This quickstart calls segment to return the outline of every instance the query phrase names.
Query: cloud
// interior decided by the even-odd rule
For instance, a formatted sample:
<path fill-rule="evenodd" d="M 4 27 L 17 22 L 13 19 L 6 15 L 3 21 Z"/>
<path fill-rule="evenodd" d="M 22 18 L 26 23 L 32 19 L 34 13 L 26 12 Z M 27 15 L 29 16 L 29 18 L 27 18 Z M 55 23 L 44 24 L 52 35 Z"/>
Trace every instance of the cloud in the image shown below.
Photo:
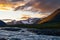
<path fill-rule="evenodd" d="M 22 1 L 24 0 L 9 0 L 12 2 Z"/>
<path fill-rule="evenodd" d="M 34 6 L 36 9 L 41 9 L 42 10 L 42 12 L 51 12 L 57 9 L 60 8 L 60 0 L 30 0 L 30 2 L 28 2 L 25 6 L 28 7 L 28 6 Z M 15 2 L 17 2 L 17 1 L 22 1 L 22 0 L 11 0 Z M 26 3 L 28 0 L 25 0 Z M 24 1 L 24 0 L 23 0 Z"/>
<path fill-rule="evenodd" d="M 36 7 L 40 7 L 39 8 L 44 10 L 45 11 L 50 11 L 50 12 L 56 9 L 60 8 L 60 0 L 36 0 L 36 2 L 40 2 L 40 5 Z"/>

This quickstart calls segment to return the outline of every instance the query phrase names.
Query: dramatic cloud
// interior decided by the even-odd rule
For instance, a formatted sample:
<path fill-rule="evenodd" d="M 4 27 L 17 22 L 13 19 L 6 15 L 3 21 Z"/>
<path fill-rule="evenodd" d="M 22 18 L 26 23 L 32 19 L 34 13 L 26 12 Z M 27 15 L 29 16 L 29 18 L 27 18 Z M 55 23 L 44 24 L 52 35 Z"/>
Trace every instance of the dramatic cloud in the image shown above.
<path fill-rule="evenodd" d="M 10 19 L 11 18 L 11 19 L 17 19 L 17 20 L 20 20 L 20 18 L 23 16 L 23 18 L 25 17 L 26 18 L 25 16 L 27 15 L 29 15 L 29 17 L 35 17 L 35 18 L 44 18 L 44 17 L 47 17 L 49 13 L 57 9 L 60 8 L 60 0 L 0 0 L 0 16 L 2 17 L 0 19 L 6 18 L 5 19 L 7 18 Z M 6 10 L 6 11 L 3 11 L 3 10 Z M 47 13 L 46 15 L 45 13 Z M 23 15 L 23 14 L 25 14 Z M 25 16 L 24 15 L 25 15 Z"/>
<path fill-rule="evenodd" d="M 23 1 L 28 3 L 24 6 L 22 7 L 26 8 L 30 7 L 30 9 L 32 5 L 34 11 L 35 9 L 38 10 L 42 10 L 42 12 L 50 12 L 55 10 L 59 8 L 60 8 L 60 0 L 9 0 L 9 1 L 13 2 L 17 2 L 22 1 L 23 3 Z M 1 0 L 1 1 L 2 1 L 3 0 Z M 7 0 L 7 1 L 8 1 L 8 0 Z"/>
<path fill-rule="evenodd" d="M 60 0 L 32 0 L 34 1 L 31 1 L 27 4 L 31 6 L 31 5 L 35 7 L 36 9 L 40 9 L 44 12 L 50 12 L 55 10 L 56 9 L 60 8 Z"/>
<path fill-rule="evenodd" d="M 36 9 L 40 10 L 41 8 L 42 12 L 51 12 L 59 8 L 60 8 L 60 0 L 24 0 L 25 2 L 30 1 L 24 6 L 27 7 L 32 6 Z"/>
<path fill-rule="evenodd" d="M 8 0 L 14 2 L 20 1 L 24 1 L 22 0 Z"/>
<path fill-rule="evenodd" d="M 56 9 L 60 8 L 60 0 L 37 0 L 35 1 L 40 2 L 40 5 L 38 6 L 39 8 L 44 10 L 45 11 L 52 11 Z"/>

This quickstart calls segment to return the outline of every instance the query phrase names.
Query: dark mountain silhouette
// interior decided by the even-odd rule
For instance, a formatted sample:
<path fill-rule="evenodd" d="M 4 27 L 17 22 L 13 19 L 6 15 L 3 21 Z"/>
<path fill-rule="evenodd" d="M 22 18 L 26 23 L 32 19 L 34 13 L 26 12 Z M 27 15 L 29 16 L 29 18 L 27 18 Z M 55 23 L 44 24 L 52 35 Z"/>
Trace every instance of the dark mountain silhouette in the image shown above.
<path fill-rule="evenodd" d="M 38 24 L 46 23 L 49 22 L 49 23 L 56 22 L 60 22 L 60 9 L 57 9 L 57 10 L 47 17 L 39 21 L 38 20 Z"/>
<path fill-rule="evenodd" d="M 0 26 L 3 26 L 1 27 L 6 26 L 6 22 L 5 24 L 4 22 L 0 20 Z"/>

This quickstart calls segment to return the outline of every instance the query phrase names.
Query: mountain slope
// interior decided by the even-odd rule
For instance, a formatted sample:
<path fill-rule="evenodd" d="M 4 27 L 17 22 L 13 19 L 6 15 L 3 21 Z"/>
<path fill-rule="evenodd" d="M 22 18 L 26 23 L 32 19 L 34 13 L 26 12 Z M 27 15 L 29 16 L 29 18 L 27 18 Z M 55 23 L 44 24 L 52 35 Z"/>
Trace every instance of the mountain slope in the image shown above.
<path fill-rule="evenodd" d="M 60 22 L 60 9 L 57 10 L 47 17 L 39 21 L 38 20 L 38 24 L 40 24 L 48 22 Z"/>
<path fill-rule="evenodd" d="M 6 26 L 6 22 L 5 24 L 4 22 L 0 20 L 0 26 Z"/>

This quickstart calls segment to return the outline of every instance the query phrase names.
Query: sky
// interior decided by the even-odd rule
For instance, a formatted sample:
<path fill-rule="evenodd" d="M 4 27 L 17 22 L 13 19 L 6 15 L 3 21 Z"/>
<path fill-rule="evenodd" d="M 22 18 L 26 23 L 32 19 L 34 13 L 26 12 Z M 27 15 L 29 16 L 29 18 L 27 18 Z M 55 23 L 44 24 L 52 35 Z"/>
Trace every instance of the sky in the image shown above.
<path fill-rule="evenodd" d="M 11 11 L 8 10 L 4 10 L 6 11 L 0 11 L 0 19 L 8 19 L 17 20 L 19 20 L 17 21 L 22 20 L 22 17 L 26 17 L 24 16 L 25 14 L 27 18 L 27 16 L 28 14 L 28 17 L 37 18 L 43 18 L 47 16 L 45 15 L 35 13 L 34 15 L 34 12 L 26 11 L 18 10 L 20 11 L 15 11 L 9 10 Z"/>
<path fill-rule="evenodd" d="M 59 8 L 60 8 L 60 0 L 32 0 L 34 1 L 31 0 L 28 4 L 28 6 L 30 2 L 30 5 L 34 5 L 34 3 L 39 3 L 38 7 L 37 5 L 38 8 L 43 10 L 43 12 L 50 12 L 55 10 Z M 20 1 L 24 1 L 22 0 L 12 0 L 15 2 Z M 25 0 L 26 2 L 30 0 Z"/>
<path fill-rule="evenodd" d="M 45 10 L 48 11 L 52 11 L 56 9 L 60 8 L 60 0 L 38 0 L 36 1 L 40 2 L 40 7 L 42 10 L 43 8 L 45 12 Z"/>
<path fill-rule="evenodd" d="M 41 9 L 43 13 L 48 13 L 49 14 L 51 12 L 57 9 L 60 8 L 60 0 L 33 0 L 33 1 L 32 0 L 25 0 L 25 2 L 28 2 L 27 5 L 26 5 L 27 7 L 32 6 L 35 7 L 36 9 Z M 36 17 L 38 16 L 41 18 L 48 16 L 47 15 L 45 16 L 44 14 L 43 15 L 37 15 L 36 13 L 34 16 L 33 12 L 30 12 L 29 11 L 27 12 L 27 11 L 24 11 L 24 12 L 21 10 L 20 11 L 9 11 L 8 9 L 7 11 L 2 11 L 0 10 L 0 19 L 6 19 L 6 18 L 9 19 L 10 18 L 10 19 L 17 19 L 17 20 L 22 17 L 22 14 L 27 14 Z M 18 1 L 23 1 L 23 0 L 10 0 L 11 2 L 18 2 Z M 29 2 L 28 1 L 29 1 Z M 37 16 L 36 16 L 37 15 Z M 42 17 L 43 16 L 43 17 Z"/>

